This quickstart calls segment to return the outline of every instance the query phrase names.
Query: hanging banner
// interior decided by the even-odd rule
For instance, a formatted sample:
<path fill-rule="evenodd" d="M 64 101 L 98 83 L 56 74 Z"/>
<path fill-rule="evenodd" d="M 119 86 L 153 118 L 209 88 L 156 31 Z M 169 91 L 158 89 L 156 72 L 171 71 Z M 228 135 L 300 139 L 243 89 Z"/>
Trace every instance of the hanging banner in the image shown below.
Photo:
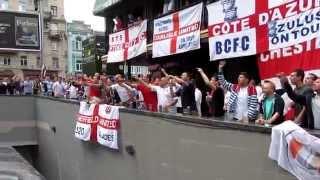
<path fill-rule="evenodd" d="M 276 74 L 283 72 L 288 75 L 296 69 L 300 68 L 306 71 L 315 71 L 320 70 L 320 38 L 315 38 L 315 39 L 284 48 L 274 50 L 264 53 L 257 55 L 260 75 L 261 79 L 265 79 L 274 78 Z"/>
<path fill-rule="evenodd" d="M 256 18 L 253 16 L 256 12 L 255 0 L 221 0 L 208 5 L 207 4 L 208 16 L 208 29 L 209 43 L 210 59 L 213 60 L 236 57 L 252 55 L 256 54 L 256 31 L 255 24 L 251 22 Z"/>
<path fill-rule="evenodd" d="M 288 47 L 311 40 L 317 37 L 320 29 L 320 2 L 317 0 L 290 0 L 286 1 L 272 0 L 265 1 L 251 0 L 220 0 L 207 6 L 208 12 L 208 24 L 210 59 L 213 60 L 251 55 L 258 53 L 262 53 L 272 50 Z"/>
<path fill-rule="evenodd" d="M 147 30 L 147 20 L 145 20 L 129 28 L 109 35 L 109 47 L 107 63 L 111 63 L 120 62 L 131 59 L 146 52 L 147 48 L 146 32 Z"/>
<path fill-rule="evenodd" d="M 112 149 L 119 149 L 118 141 L 119 137 L 118 138 L 118 133 L 120 126 L 119 109 L 120 108 L 116 106 L 112 106 L 104 104 L 105 105 L 100 105 L 99 110 L 99 117 L 100 117 L 97 129 L 97 142 L 102 145 Z"/>
<path fill-rule="evenodd" d="M 275 0 L 269 0 L 269 8 L 264 12 L 259 14 L 259 26 L 267 26 L 268 30 L 268 50 L 272 50 L 286 47 L 311 40 L 319 36 L 320 24 L 320 2 L 317 0 L 299 0 L 283 1 L 275 4 Z"/>
<path fill-rule="evenodd" d="M 112 106 L 104 104 L 99 105 L 97 104 L 90 104 L 86 102 L 80 102 L 80 107 L 79 112 L 77 116 L 77 121 L 75 129 L 75 137 L 81 140 L 85 141 L 96 142 L 106 147 L 117 150 L 119 149 L 119 137 L 120 123 L 119 106 Z"/>
<path fill-rule="evenodd" d="M 295 176 L 300 180 L 313 180 L 320 179 L 320 139 L 316 137 L 311 135 L 306 131 L 291 121 L 286 121 L 279 125 L 272 128 L 272 132 L 271 141 L 269 149 L 269 157 L 273 160 L 277 161 L 279 166 L 283 168 Z"/>
<path fill-rule="evenodd" d="M 201 20 L 203 5 L 202 3 L 196 5 L 163 17 L 154 20 L 153 48 L 153 58 L 166 56 L 185 52 L 193 50 L 200 49 L 200 38 Z"/>
<path fill-rule="evenodd" d="M 80 102 L 80 107 L 79 112 L 77 116 L 77 121 L 74 133 L 75 133 L 75 137 L 81 140 L 86 141 L 95 141 L 96 132 L 96 128 L 98 121 L 99 117 L 98 119 L 95 115 L 97 111 L 98 106 L 97 106 L 93 104 L 89 104 L 86 102 Z"/>

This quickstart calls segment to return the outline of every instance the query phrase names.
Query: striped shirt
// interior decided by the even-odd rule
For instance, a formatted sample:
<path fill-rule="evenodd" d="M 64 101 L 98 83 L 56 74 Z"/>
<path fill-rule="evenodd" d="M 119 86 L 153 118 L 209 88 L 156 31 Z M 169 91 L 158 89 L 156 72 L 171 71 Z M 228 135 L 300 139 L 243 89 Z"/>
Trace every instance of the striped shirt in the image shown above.
<path fill-rule="evenodd" d="M 236 109 L 237 111 L 238 97 L 241 87 L 237 84 L 233 84 L 226 81 L 222 72 L 219 72 L 218 76 L 219 82 L 222 86 L 225 89 L 231 92 L 229 93 L 231 94 L 227 105 L 228 105 L 228 109 L 230 113 L 236 113 L 237 115 Z M 257 110 L 258 105 L 258 101 L 256 89 L 254 86 L 248 86 L 247 91 L 248 89 L 248 108 L 247 117 L 252 120 L 257 118 L 258 111 Z"/>

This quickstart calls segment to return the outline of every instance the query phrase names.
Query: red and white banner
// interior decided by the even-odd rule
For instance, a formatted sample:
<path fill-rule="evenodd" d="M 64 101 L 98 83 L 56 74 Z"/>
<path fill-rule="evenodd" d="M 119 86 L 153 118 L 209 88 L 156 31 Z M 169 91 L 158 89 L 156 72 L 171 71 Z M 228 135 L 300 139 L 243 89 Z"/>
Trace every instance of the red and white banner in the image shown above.
<path fill-rule="evenodd" d="M 320 71 L 320 38 L 316 38 L 309 41 L 301 43 L 291 46 L 279 49 L 268 51 L 270 52 L 259 54 L 258 57 L 258 62 L 260 75 L 261 79 L 267 79 L 274 78 L 276 74 L 283 72 L 288 75 L 296 69 L 300 68 L 306 71 Z"/>
<path fill-rule="evenodd" d="M 147 48 L 146 34 L 147 28 L 147 20 L 144 20 L 144 21 L 129 28 L 109 35 L 109 46 L 108 57 L 107 62 L 110 63 L 120 62 L 131 59 L 146 52 Z"/>
<path fill-rule="evenodd" d="M 112 106 L 104 104 L 99 105 L 97 104 L 89 104 L 86 102 L 80 102 L 80 107 L 77 120 L 75 131 L 75 137 L 81 140 L 86 141 L 96 142 L 102 145 L 115 150 L 119 149 L 119 132 L 120 126 L 119 107 L 115 106 Z"/>
<path fill-rule="evenodd" d="M 100 116 L 99 123 L 97 129 L 97 142 L 102 145 L 108 147 L 112 149 L 119 149 L 118 141 L 119 137 L 118 138 L 118 133 L 120 126 L 119 109 L 120 108 L 116 106 L 112 106 L 104 104 L 105 105 L 100 105 L 99 110 L 99 118 Z"/>
<path fill-rule="evenodd" d="M 97 106 L 93 104 L 89 104 L 86 102 L 80 102 L 80 108 L 77 116 L 77 120 L 75 129 L 74 134 L 75 132 L 75 137 L 81 140 L 86 141 L 95 141 L 96 139 L 96 129 L 98 122 L 99 118 L 95 115 L 98 110 L 98 106 Z"/>
<path fill-rule="evenodd" d="M 269 157 L 273 160 L 277 161 L 279 166 L 283 168 L 295 176 L 300 180 L 313 180 L 320 179 L 320 139 L 316 137 L 311 135 L 306 131 L 291 121 L 286 121 L 279 125 L 272 128 L 271 142 L 269 150 Z"/>
<path fill-rule="evenodd" d="M 208 16 L 208 27 L 209 43 L 210 59 L 212 60 L 252 55 L 256 54 L 256 30 L 254 22 L 253 24 L 256 4 L 255 0 L 221 0 L 208 5 L 207 4 Z"/>
<path fill-rule="evenodd" d="M 265 1 L 257 0 L 220 0 L 207 6 L 209 14 L 208 29 L 209 34 L 210 58 L 212 60 L 250 55 L 258 53 L 263 53 L 271 50 L 288 47 L 300 43 L 306 42 L 318 37 L 320 29 L 320 2 L 316 0 L 269 0 Z"/>
<path fill-rule="evenodd" d="M 196 5 L 161 18 L 154 20 L 153 48 L 153 58 L 166 56 L 185 52 L 193 50 L 200 49 L 200 38 L 201 20 L 203 5 L 202 3 Z"/>

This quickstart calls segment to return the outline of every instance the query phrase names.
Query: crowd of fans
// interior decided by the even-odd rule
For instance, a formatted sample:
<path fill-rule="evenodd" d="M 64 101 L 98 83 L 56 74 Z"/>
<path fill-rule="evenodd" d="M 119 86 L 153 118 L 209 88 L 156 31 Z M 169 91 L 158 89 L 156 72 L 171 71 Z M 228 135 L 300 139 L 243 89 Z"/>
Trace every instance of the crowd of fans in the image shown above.
<path fill-rule="evenodd" d="M 320 78 L 313 74 L 309 74 L 305 77 L 304 71 L 298 69 L 291 73 L 290 78 L 290 83 L 286 76 L 282 74 L 278 75 L 282 88 L 278 90 L 272 81 L 264 81 L 262 86 L 255 85 L 254 81 L 251 81 L 247 73 L 240 73 L 238 77 L 238 82 L 233 84 L 225 80 L 223 70 L 226 62 L 222 61 L 219 63 L 218 74 L 209 79 L 205 73 L 200 67 L 196 69 L 199 74 L 208 88 L 208 92 L 201 91 L 195 84 L 189 73 L 185 72 L 178 76 L 170 75 L 163 69 L 161 69 L 163 76 L 151 78 L 151 75 L 141 75 L 127 80 L 121 75 L 109 76 L 97 73 L 92 77 L 87 75 L 73 76 L 65 79 L 60 77 L 52 79 L 48 76 L 42 79 L 31 79 L 27 77 L 23 80 L 16 77 L 4 79 L 0 81 L 0 94 L 5 95 L 39 95 L 78 100 L 87 100 L 93 103 L 103 103 L 122 106 L 155 112 L 159 112 L 175 114 L 195 115 L 202 116 L 203 106 L 207 107 L 209 115 L 216 117 L 227 117 L 231 120 L 248 123 L 249 122 L 267 126 L 279 124 L 286 120 L 292 120 L 303 127 L 311 129 L 320 129 Z M 287 94 L 291 101 L 285 100 L 282 97 Z"/>

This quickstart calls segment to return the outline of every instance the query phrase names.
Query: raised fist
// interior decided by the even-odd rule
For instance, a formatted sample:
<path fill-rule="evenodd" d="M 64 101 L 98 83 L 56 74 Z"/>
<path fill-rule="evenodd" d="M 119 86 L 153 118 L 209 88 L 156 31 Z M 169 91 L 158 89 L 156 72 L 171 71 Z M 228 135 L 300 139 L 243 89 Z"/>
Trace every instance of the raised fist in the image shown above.
<path fill-rule="evenodd" d="M 226 63 L 227 62 L 223 60 L 219 62 L 219 70 L 221 70 L 225 67 Z"/>

